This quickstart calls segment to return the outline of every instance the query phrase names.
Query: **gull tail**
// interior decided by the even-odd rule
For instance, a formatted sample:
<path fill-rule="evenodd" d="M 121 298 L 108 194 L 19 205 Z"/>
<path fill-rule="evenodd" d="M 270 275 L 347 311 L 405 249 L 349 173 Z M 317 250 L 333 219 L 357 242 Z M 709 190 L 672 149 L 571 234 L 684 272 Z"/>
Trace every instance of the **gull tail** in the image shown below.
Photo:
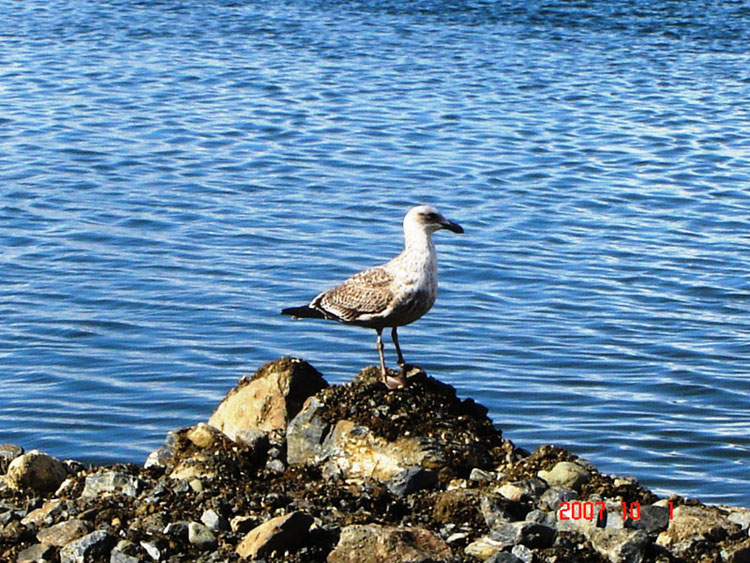
<path fill-rule="evenodd" d="M 324 314 L 317 310 L 306 305 L 305 306 L 293 307 L 282 309 L 281 314 L 290 315 L 296 318 L 325 318 Z"/>

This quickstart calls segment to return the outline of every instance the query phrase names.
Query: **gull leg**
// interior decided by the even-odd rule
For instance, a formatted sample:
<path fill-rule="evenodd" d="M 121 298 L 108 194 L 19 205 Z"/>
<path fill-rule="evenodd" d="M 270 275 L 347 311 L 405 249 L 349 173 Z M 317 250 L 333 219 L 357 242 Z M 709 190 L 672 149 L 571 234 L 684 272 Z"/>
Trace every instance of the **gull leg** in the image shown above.
<path fill-rule="evenodd" d="M 404 359 L 399 345 L 397 331 L 397 327 L 393 326 L 391 333 L 392 339 L 397 353 L 399 365 L 403 370 L 406 364 Z"/>
<path fill-rule="evenodd" d="M 399 377 L 390 376 L 388 373 L 385 365 L 384 352 L 384 346 L 382 340 L 382 328 L 377 328 L 377 346 L 379 355 L 381 376 L 387 388 L 392 389 L 405 386 L 406 381 L 402 373 Z"/>
<path fill-rule="evenodd" d="M 381 376 L 385 382 L 387 380 L 387 373 L 385 365 L 384 352 L 384 346 L 382 340 L 382 328 L 377 328 L 377 339 L 376 343 L 379 356 Z"/>

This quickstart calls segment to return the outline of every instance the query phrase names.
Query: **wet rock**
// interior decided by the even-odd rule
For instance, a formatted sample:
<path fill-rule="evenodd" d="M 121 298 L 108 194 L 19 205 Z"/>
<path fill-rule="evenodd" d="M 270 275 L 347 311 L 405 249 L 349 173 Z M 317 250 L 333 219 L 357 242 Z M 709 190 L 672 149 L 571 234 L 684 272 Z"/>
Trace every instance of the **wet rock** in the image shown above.
<path fill-rule="evenodd" d="M 383 526 L 375 524 L 353 525 L 342 529 L 339 542 L 334 550 L 328 556 L 327 563 L 391 563 L 397 561 L 405 563 L 418 562 L 448 562 L 452 560 L 451 551 L 448 545 L 436 535 L 426 529 L 415 527 L 408 528 Z"/>
<path fill-rule="evenodd" d="M 544 480 L 552 487 L 557 487 L 571 489 L 579 491 L 583 485 L 591 479 L 591 473 L 576 463 L 567 461 L 560 461 L 550 470 L 539 470 L 538 477 Z"/>
<path fill-rule="evenodd" d="M 51 546 L 39 542 L 38 544 L 34 544 L 23 550 L 18 554 L 17 563 L 40 563 L 46 561 L 50 561 L 54 555 L 54 552 Z"/>
<path fill-rule="evenodd" d="M 2 444 L 0 447 L 0 474 L 6 473 L 8 466 L 12 460 L 24 453 L 23 447 L 11 444 Z"/>
<path fill-rule="evenodd" d="M 87 527 L 80 519 L 71 519 L 40 530 L 35 537 L 42 543 L 53 546 L 61 547 L 83 536 L 89 532 Z"/>
<path fill-rule="evenodd" d="M 262 366 L 251 379 L 243 378 L 234 389 L 230 391 L 208 421 L 210 425 L 222 431 L 234 440 L 239 432 L 250 429 L 259 429 L 265 431 L 285 429 L 290 420 L 300 411 L 305 400 L 327 386 L 321 374 L 305 361 L 294 358 L 284 358 Z"/>
<path fill-rule="evenodd" d="M 307 514 L 297 511 L 286 515 L 273 518 L 251 530 L 237 546 L 236 551 L 240 557 L 247 558 L 265 557 L 278 550 L 294 550 L 305 541 L 310 527 L 313 522 L 313 518 Z"/>
<path fill-rule="evenodd" d="M 33 450 L 25 454 L 18 456 L 10 462 L 6 473 L 5 480 L 9 487 L 16 489 L 30 489 L 41 492 L 51 492 L 56 490 L 67 476 L 67 471 L 63 463 L 54 457 L 37 450 Z"/>
<path fill-rule="evenodd" d="M 426 470 L 420 467 L 412 467 L 400 472 L 387 481 L 386 486 L 390 493 L 397 497 L 402 498 L 419 490 L 430 488 L 437 484 L 438 481 L 436 472 Z"/>
<path fill-rule="evenodd" d="M 121 494 L 135 498 L 143 487 L 143 483 L 137 477 L 117 471 L 106 471 L 104 472 L 91 474 L 86 476 L 84 489 L 81 494 L 82 497 L 92 497 L 104 494 Z"/>
<path fill-rule="evenodd" d="M 92 563 L 106 560 L 116 539 L 113 535 L 106 531 L 102 530 L 97 530 L 79 539 L 68 544 L 60 550 L 60 563 Z"/>

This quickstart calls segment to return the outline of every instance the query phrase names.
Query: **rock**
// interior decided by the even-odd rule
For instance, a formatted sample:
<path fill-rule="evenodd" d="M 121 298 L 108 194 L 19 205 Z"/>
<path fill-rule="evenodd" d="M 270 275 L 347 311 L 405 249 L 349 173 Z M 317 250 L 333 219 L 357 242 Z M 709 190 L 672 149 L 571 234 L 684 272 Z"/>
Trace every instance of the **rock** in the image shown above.
<path fill-rule="evenodd" d="M 242 379 L 234 389 L 230 391 L 210 418 L 208 424 L 220 430 L 234 440 L 239 432 L 250 429 L 259 429 L 265 431 L 284 430 L 291 419 L 297 415 L 306 399 L 327 386 L 321 374 L 305 361 L 294 358 L 283 358 L 262 366 L 251 379 Z"/>
<path fill-rule="evenodd" d="M 480 511 L 487 525 L 490 530 L 500 526 L 505 523 L 516 519 L 512 513 L 507 509 L 507 505 L 501 506 L 486 496 L 483 496 L 480 501 Z"/>
<path fill-rule="evenodd" d="M 127 540 L 120 540 L 113 549 L 110 556 L 109 563 L 139 563 L 141 562 L 140 558 L 135 555 L 128 554 L 128 551 L 135 552 L 135 544 Z"/>
<path fill-rule="evenodd" d="M 216 537 L 208 527 L 202 524 L 194 522 L 190 522 L 188 525 L 188 541 L 200 549 L 206 550 L 216 547 L 217 543 Z"/>
<path fill-rule="evenodd" d="M 537 476 L 547 482 L 550 487 L 558 487 L 571 489 L 579 491 L 582 485 L 590 480 L 591 474 L 586 469 L 575 463 L 567 461 L 560 461 L 550 471 L 540 470 Z"/>
<path fill-rule="evenodd" d="M 586 535 L 594 549 L 613 563 L 640 563 L 650 542 L 648 535 L 643 530 L 629 530 L 625 529 L 613 530 L 592 527 Z"/>
<path fill-rule="evenodd" d="M 517 557 L 509 552 L 504 552 L 500 551 L 502 552 L 497 552 L 491 557 L 483 563 L 524 563 L 523 560 Z"/>
<path fill-rule="evenodd" d="M 640 518 L 636 520 L 629 518 L 624 521 L 624 527 L 645 531 L 648 535 L 655 535 L 662 531 L 666 530 L 670 522 L 669 515 L 669 508 L 655 505 L 646 505 L 641 507 L 640 514 Z M 611 512 L 615 512 L 621 520 L 622 517 L 620 511 L 610 511 L 608 506 L 608 517 L 612 516 Z"/>
<path fill-rule="evenodd" d="M 151 559 L 155 561 L 160 561 L 162 558 L 162 550 L 156 541 L 144 541 L 146 540 L 140 542 L 140 546 L 144 549 Z"/>
<path fill-rule="evenodd" d="M 729 521 L 734 523 L 740 525 L 743 530 L 746 530 L 750 529 L 750 509 L 732 508 L 731 511 L 727 517 Z"/>
<path fill-rule="evenodd" d="M 79 539 L 68 544 L 60 550 L 60 563 L 92 563 L 106 560 L 112 547 L 115 543 L 116 539 L 113 535 L 106 531 L 102 530 L 97 530 Z"/>
<path fill-rule="evenodd" d="M 325 407 L 319 398 L 312 396 L 304 405 L 299 413 L 288 424 L 286 433 L 287 443 L 287 461 L 291 464 L 318 464 L 326 454 L 323 448 L 323 443 L 330 431 L 331 425 L 321 417 Z"/>
<path fill-rule="evenodd" d="M 286 468 L 285 464 L 279 459 L 268 460 L 266 464 L 266 469 L 276 473 L 283 473 Z"/>
<path fill-rule="evenodd" d="M 521 544 L 515 545 L 512 549 L 511 554 L 523 563 L 533 563 L 535 559 L 534 553 L 527 547 Z"/>
<path fill-rule="evenodd" d="M 430 488 L 436 485 L 438 481 L 436 472 L 426 470 L 420 467 L 412 467 L 400 472 L 387 481 L 386 486 L 390 493 L 397 497 L 402 498 L 419 490 Z"/>
<path fill-rule="evenodd" d="M 269 435 L 268 433 L 256 428 L 249 428 L 237 432 L 235 436 L 235 441 L 248 447 L 254 454 L 258 458 L 262 457 L 267 451 L 269 447 Z"/>
<path fill-rule="evenodd" d="M 12 460 L 24 453 L 23 447 L 11 444 L 2 444 L 0 447 L 0 474 L 6 473 L 8 466 Z"/>
<path fill-rule="evenodd" d="M 750 539 L 747 539 L 739 543 L 733 544 L 723 547 L 721 551 L 722 561 L 730 563 L 750 563 Z"/>
<path fill-rule="evenodd" d="M 742 530 L 738 524 L 732 522 L 717 510 L 701 506 L 691 506 L 681 505 L 674 508 L 673 513 L 673 518 L 669 523 L 667 530 L 659 535 L 656 543 L 678 553 L 685 551 L 694 543 L 707 540 L 711 542 L 720 542 L 729 535 L 738 536 Z"/>
<path fill-rule="evenodd" d="M 86 476 L 84 489 L 80 495 L 85 498 L 97 496 L 103 494 L 121 494 L 135 498 L 143 487 L 143 483 L 137 477 L 116 471 L 106 471 L 104 472 L 91 474 Z"/>
<path fill-rule="evenodd" d="M 520 522 L 505 522 L 493 528 L 490 533 L 490 538 L 496 542 L 500 542 L 503 546 L 524 545 L 531 548 L 537 548 L 542 549 L 551 546 L 554 540 L 556 532 L 554 528 L 536 522 L 522 521 Z"/>
<path fill-rule="evenodd" d="M 493 481 L 498 478 L 498 474 L 494 472 L 483 470 L 475 467 L 471 471 L 469 475 L 469 480 L 481 484 L 488 483 Z"/>
<path fill-rule="evenodd" d="M 328 556 L 327 563 L 392 563 L 397 561 L 402 563 L 421 562 L 448 562 L 452 560 L 450 548 L 445 542 L 428 530 L 416 526 L 411 528 L 383 526 L 376 524 L 346 526 L 342 529 L 339 542 L 336 547 Z"/>
<path fill-rule="evenodd" d="M 226 518 L 225 518 L 212 509 L 204 511 L 201 517 L 201 522 L 213 532 L 224 531 L 230 529 L 229 523 Z"/>
<path fill-rule="evenodd" d="M 539 479 L 533 478 L 528 480 L 519 481 L 502 485 L 498 490 L 499 494 L 512 501 L 523 501 L 537 498 L 548 489 L 547 485 Z"/>
<path fill-rule="evenodd" d="M 42 492 L 51 492 L 56 490 L 67 476 L 66 468 L 60 460 L 37 450 L 32 450 L 13 459 L 8 466 L 5 478 L 7 485 L 14 489 L 22 489 L 27 488 Z"/>
<path fill-rule="evenodd" d="M 80 519 L 71 519 L 40 530 L 36 536 L 40 542 L 48 545 L 60 547 L 64 546 L 88 533 L 88 528 Z"/>
<path fill-rule="evenodd" d="M 65 502 L 61 499 L 52 499 L 45 501 L 42 507 L 33 510 L 26 515 L 21 521 L 22 525 L 33 525 L 39 527 L 43 526 L 46 523 L 51 524 L 56 517 L 65 509 Z"/>
<path fill-rule="evenodd" d="M 488 536 L 484 536 L 470 543 L 464 550 L 465 554 L 469 555 L 478 559 L 485 561 L 489 559 L 499 552 L 504 547 L 503 543 L 492 539 Z"/>
<path fill-rule="evenodd" d="M 245 515 L 241 515 L 233 517 L 230 521 L 230 527 L 233 532 L 240 534 L 245 534 L 256 526 L 256 521 L 253 517 Z"/>
<path fill-rule="evenodd" d="M 164 443 L 157 449 L 149 454 L 144 464 L 144 468 L 159 467 L 167 467 L 173 458 L 176 442 L 177 444 L 179 430 L 172 430 L 167 433 Z"/>
<path fill-rule="evenodd" d="M 183 541 L 188 540 L 188 522 L 180 521 L 175 523 L 171 523 L 166 526 L 163 531 L 164 534 Z"/>
<path fill-rule="evenodd" d="M 55 555 L 51 546 L 40 543 L 39 544 L 35 544 L 21 551 L 16 559 L 16 563 L 39 563 L 50 560 Z"/>
<path fill-rule="evenodd" d="M 201 449 L 210 449 L 222 443 L 224 437 L 222 432 L 216 428 L 205 423 L 201 422 L 187 431 L 186 438 L 196 446 Z"/>
<path fill-rule="evenodd" d="M 577 498 L 577 493 L 572 489 L 556 487 L 551 487 L 542 494 L 540 498 L 540 508 L 557 513 L 562 502 L 567 502 Z"/>
<path fill-rule="evenodd" d="M 532 509 L 526 516 L 526 520 L 532 522 L 536 522 L 554 528 L 556 527 L 556 517 L 554 513 L 548 512 L 543 511 L 538 509 Z"/>
<path fill-rule="evenodd" d="M 313 518 L 307 514 L 298 511 L 282 516 L 272 518 L 248 532 L 236 549 L 236 553 L 243 558 L 251 558 L 265 557 L 278 550 L 286 550 L 293 551 L 307 539 L 309 529 L 313 522 Z"/>

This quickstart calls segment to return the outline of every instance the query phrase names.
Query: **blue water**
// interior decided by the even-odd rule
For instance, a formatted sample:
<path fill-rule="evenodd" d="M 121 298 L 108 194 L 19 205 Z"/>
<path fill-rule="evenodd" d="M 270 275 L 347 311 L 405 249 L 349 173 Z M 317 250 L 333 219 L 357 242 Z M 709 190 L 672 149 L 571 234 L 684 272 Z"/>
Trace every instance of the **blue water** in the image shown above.
<path fill-rule="evenodd" d="M 431 203 L 465 227 L 466 234 L 437 233 L 442 291 L 431 314 L 400 332 L 406 358 L 486 405 L 506 436 L 526 448 L 553 442 L 593 461 L 604 471 L 631 474 L 661 494 L 673 491 L 709 502 L 750 505 L 750 283 L 747 265 L 750 254 L 750 2 L 598 1 L 234 1 L 27 0 L 1 3 L 0 40 L 0 440 L 94 462 L 142 461 L 170 429 L 204 420 L 238 377 L 281 355 L 304 356 L 336 383 L 377 361 L 373 332 L 321 322 L 294 322 L 278 314 L 361 268 L 383 261 L 400 250 L 402 215 L 411 204 Z"/>

